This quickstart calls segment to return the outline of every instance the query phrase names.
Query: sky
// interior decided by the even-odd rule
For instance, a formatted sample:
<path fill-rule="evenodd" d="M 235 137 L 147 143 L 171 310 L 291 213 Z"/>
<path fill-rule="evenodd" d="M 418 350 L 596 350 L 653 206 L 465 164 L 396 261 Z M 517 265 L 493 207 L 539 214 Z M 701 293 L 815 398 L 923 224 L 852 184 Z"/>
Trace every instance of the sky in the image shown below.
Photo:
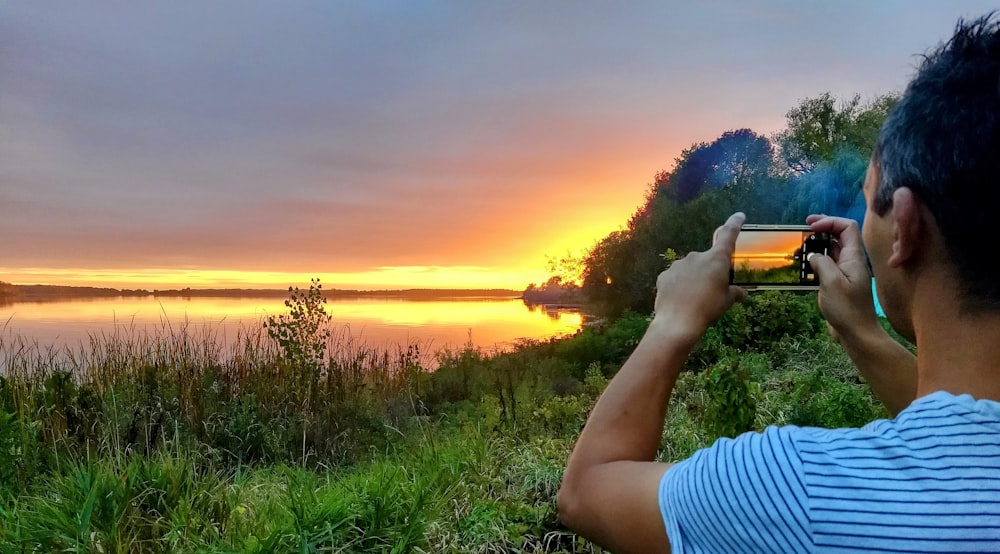
<path fill-rule="evenodd" d="M 824 93 L 867 98 L 903 89 L 922 53 L 950 35 L 958 17 L 983 15 L 994 2 L 922 0 L 633 2 L 562 1 L 448 2 L 393 2 L 0 2 L 0 281 L 152 288 L 290 286 L 319 276 L 328 288 L 521 288 L 545 280 L 547 258 L 581 253 L 629 220 L 658 171 L 670 169 L 683 148 L 742 127 L 770 136 L 784 126 L 785 114 L 804 99 Z"/>

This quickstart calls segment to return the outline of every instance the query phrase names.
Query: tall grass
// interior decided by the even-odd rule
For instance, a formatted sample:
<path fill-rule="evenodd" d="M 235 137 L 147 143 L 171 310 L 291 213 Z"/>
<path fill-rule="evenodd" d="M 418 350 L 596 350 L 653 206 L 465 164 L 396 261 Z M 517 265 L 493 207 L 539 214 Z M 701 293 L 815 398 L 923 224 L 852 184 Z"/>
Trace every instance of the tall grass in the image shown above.
<path fill-rule="evenodd" d="M 0 358 L 5 369 L 0 380 L 0 409 L 13 417 L 21 428 L 20 440 L 34 439 L 52 453 L 118 455 L 133 451 L 152 452 L 173 433 L 219 452 L 236 463 L 271 462 L 349 461 L 360 451 L 385 442 L 384 421 L 399 421 L 413 414 L 416 405 L 410 397 L 412 384 L 425 371 L 418 343 L 394 350 L 365 345 L 343 330 L 329 334 L 327 354 L 322 364 L 307 368 L 309 375 L 288 363 L 261 327 L 243 327 L 234 341 L 227 343 L 206 327 L 190 333 L 187 324 L 150 333 L 129 329 L 111 334 L 95 334 L 76 349 L 57 350 L 40 346 L 20 337 L 0 336 Z"/>
<path fill-rule="evenodd" d="M 0 337 L 0 357 L 5 365 L 0 386 L 0 551 L 148 552 L 167 551 L 285 552 L 540 551 L 576 541 L 557 524 L 554 500 L 569 440 L 523 442 L 517 430 L 497 432 L 509 417 L 548 389 L 526 375 L 540 356 L 524 343 L 525 355 L 514 361 L 472 347 L 426 355 L 416 342 L 401 348 L 366 345 L 344 329 L 331 328 L 321 365 L 292 367 L 263 327 L 243 327 L 235 341 L 227 341 L 210 329 L 166 324 L 153 332 L 127 328 L 111 334 L 97 334 L 75 349 L 54 350 L 11 335 Z M 464 362 L 470 384 L 460 396 L 441 401 L 449 372 Z M 505 400 L 504 409 L 488 394 L 497 389 Z M 432 366 L 441 369 L 440 382 L 433 381 Z"/>
<path fill-rule="evenodd" d="M 569 444 L 538 441 L 527 444 L 473 432 L 463 432 L 459 439 L 429 447 L 425 438 L 416 438 L 368 464 L 320 472 L 282 464 L 223 472 L 212 471 L 201 457 L 189 453 L 74 462 L 46 478 L 43 486 L 5 505 L 7 514 L 0 526 L 0 548 L 24 551 L 151 552 L 295 552 L 555 552 L 571 545 L 590 551 L 558 525 L 553 500 Z"/>
<path fill-rule="evenodd" d="M 263 325 L 244 327 L 232 342 L 209 329 L 170 324 L 151 332 L 125 328 L 115 333 L 94 335 L 76 349 L 59 351 L 20 338 L 0 335 L 0 498 L 0 552 L 593 552 L 597 549 L 562 527 L 556 518 L 555 497 L 565 459 L 594 402 L 644 331 L 649 319 L 632 314 L 601 329 L 587 329 L 571 338 L 522 342 L 510 351 L 490 352 L 473 347 L 427 353 L 417 344 L 383 347 L 367 345 L 342 328 L 321 335 L 323 358 L 290 357 Z M 703 341 L 674 390 L 659 458 L 675 462 L 710 444 L 720 430 L 737 428 L 714 420 L 738 413 L 740 425 L 794 424 L 832 426 L 857 425 L 885 414 L 839 347 L 813 324 L 814 316 L 801 298 L 760 296 L 723 320 Z M 721 393 L 710 394 L 705 380 L 723 372 Z"/>

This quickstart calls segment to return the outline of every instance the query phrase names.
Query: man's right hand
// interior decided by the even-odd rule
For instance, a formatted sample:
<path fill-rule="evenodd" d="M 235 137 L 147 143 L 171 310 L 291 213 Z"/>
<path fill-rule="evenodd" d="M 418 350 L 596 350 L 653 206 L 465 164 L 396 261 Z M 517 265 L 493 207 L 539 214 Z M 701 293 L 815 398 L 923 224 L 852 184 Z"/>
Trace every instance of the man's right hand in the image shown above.
<path fill-rule="evenodd" d="M 806 220 L 814 232 L 830 233 L 834 241 L 829 256 L 816 254 L 810 256 L 809 261 L 820 282 L 819 306 L 834 339 L 841 343 L 852 340 L 860 333 L 869 333 L 879 326 L 872 294 L 872 278 L 857 222 L 850 219 L 821 215 L 810 215 Z"/>
<path fill-rule="evenodd" d="M 829 232 L 835 240 L 828 256 L 812 255 L 809 261 L 820 282 L 819 307 L 828 324 L 831 334 L 841 345 L 891 414 L 896 415 L 915 399 L 917 388 L 916 358 L 904 347 L 891 338 L 878 322 L 872 294 L 872 278 L 857 222 L 849 219 L 812 214 L 806 220 L 814 232 Z"/>

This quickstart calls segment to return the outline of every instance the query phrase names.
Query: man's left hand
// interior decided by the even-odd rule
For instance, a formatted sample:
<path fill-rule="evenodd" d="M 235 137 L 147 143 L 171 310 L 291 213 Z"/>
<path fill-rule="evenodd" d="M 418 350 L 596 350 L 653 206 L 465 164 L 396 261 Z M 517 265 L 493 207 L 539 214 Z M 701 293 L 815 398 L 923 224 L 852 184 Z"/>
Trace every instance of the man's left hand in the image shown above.
<path fill-rule="evenodd" d="M 725 224 L 716 230 L 713 246 L 705 252 L 692 252 L 674 263 L 658 277 L 653 321 L 667 321 L 675 331 L 680 330 L 697 340 L 710 326 L 718 320 L 733 303 L 745 299 L 747 291 L 741 287 L 729 284 L 729 274 L 737 237 L 745 220 L 745 214 L 738 212 L 728 218 Z"/>

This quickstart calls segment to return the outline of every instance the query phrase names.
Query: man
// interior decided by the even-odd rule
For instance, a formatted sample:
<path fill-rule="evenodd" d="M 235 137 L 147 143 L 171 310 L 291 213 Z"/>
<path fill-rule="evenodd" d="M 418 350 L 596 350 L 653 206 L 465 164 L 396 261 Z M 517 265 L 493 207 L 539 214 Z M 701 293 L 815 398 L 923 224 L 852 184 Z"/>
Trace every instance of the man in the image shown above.
<path fill-rule="evenodd" d="M 747 292 L 728 284 L 730 259 L 744 216 L 736 213 L 718 230 L 711 250 L 687 255 L 658 277 L 654 317 L 646 334 L 597 403 L 569 461 L 558 500 L 561 518 L 570 527 L 615 552 L 849 552 L 1000 552 L 1000 253 L 997 217 L 1000 206 L 1000 22 L 988 17 L 958 27 L 954 38 L 927 57 L 883 127 L 863 188 L 868 208 L 862 238 L 854 221 L 818 215 L 806 219 L 814 231 L 831 232 L 839 243 L 829 256 L 812 256 L 811 262 L 820 279 L 819 306 L 831 329 L 895 419 L 876 421 L 861 429 L 776 428 L 722 440 L 677 464 L 654 463 L 670 392 L 687 356 L 706 329 Z M 917 358 L 893 341 L 880 327 L 874 313 L 865 247 L 868 251 L 880 301 L 892 327 L 917 344 Z"/>

